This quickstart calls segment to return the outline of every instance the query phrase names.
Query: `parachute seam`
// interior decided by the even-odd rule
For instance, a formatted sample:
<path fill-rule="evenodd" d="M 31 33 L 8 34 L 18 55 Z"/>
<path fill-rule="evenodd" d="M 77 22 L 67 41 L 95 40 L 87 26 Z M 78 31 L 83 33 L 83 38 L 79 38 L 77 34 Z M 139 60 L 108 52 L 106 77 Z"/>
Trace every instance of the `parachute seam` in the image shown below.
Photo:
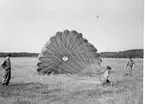
<path fill-rule="evenodd" d="M 57 53 L 50 48 L 46 47 L 46 48 L 51 50 L 51 51 L 55 53 L 55 56 L 58 56 Z M 48 51 L 47 50 L 47 52 L 48 52 Z M 51 54 L 51 53 L 50 52 L 50 54 Z M 53 54 L 52 53 L 52 55 L 53 55 Z"/>
<path fill-rule="evenodd" d="M 54 44 L 52 42 L 52 45 L 57 51 L 58 52 L 62 55 L 64 55 L 59 51 L 58 50 Z"/>
<path fill-rule="evenodd" d="M 62 46 L 66 49 L 65 50 L 69 52 L 71 56 L 72 55 L 74 57 L 71 52 L 65 47 L 64 46 L 61 41 Z M 78 63 L 82 66 L 79 62 Z M 74 33 L 73 37 L 75 35 Z M 76 58 L 74 58 L 74 59 L 75 59 Z M 76 61 L 77 61 L 77 60 L 76 59 Z"/>
<path fill-rule="evenodd" d="M 70 56 L 71 54 L 73 58 L 74 57 L 71 52 L 68 50 L 67 50 L 70 54 Z M 64 48 L 67 48 L 65 47 L 64 47 L 62 43 L 61 43 Z M 77 60 L 76 61 L 82 66 Z M 75 52 L 75 54 L 76 54 L 76 53 Z M 78 58 L 79 58 L 79 57 L 78 56 Z M 74 59 L 75 59 L 76 58 L 74 58 Z"/>
<path fill-rule="evenodd" d="M 53 43 L 52 45 L 55 49 L 56 48 L 55 45 Z M 63 46 L 62 42 L 60 42 L 64 48 L 67 48 Z M 57 56 L 56 58 L 58 59 Z M 63 55 L 63 54 L 62 53 L 62 55 Z M 54 45 L 54 46 L 53 46 L 53 45 Z"/>
<path fill-rule="evenodd" d="M 73 46 L 71 48 L 72 50 L 74 45 L 77 46 L 76 43 L 76 41 Z M 88 69 L 90 68 L 85 66 L 86 68 L 85 70 L 87 71 L 86 69 Z M 84 65 L 86 65 L 86 64 L 83 60 Z M 77 39 L 77 40 L 78 41 L 80 38 Z M 79 53 L 81 53 L 80 50 Z M 78 56 L 77 53 L 76 56 Z M 74 52 L 76 53 L 75 50 Z M 74 41 L 74 38 L 73 39 Z M 84 42 L 84 41 L 83 40 L 83 42 Z"/>
<path fill-rule="evenodd" d="M 48 66 L 43 66 L 40 68 L 45 68 L 49 67 L 49 70 L 51 68 L 55 66 L 57 63 L 61 63 L 59 62 L 54 62 L 56 63 L 52 63 Z M 56 64 L 53 66 L 51 65 Z M 52 67 L 51 67 L 51 66 L 52 66 Z"/>
<path fill-rule="evenodd" d="M 58 42 L 56 40 L 55 38 L 55 42 L 56 41 L 58 47 L 59 47 L 60 53 L 62 54 L 61 48 L 59 46 Z M 56 36 L 56 38 L 57 38 L 57 37 Z"/>
<path fill-rule="evenodd" d="M 85 70 L 84 68 L 84 70 L 88 71 L 86 69 L 88 69 L 88 67 L 86 66 L 84 61 L 82 60 L 84 64 L 85 69 L 86 68 Z M 75 41 L 74 44 L 71 48 L 72 50 L 73 48 L 72 47 L 77 44 L 76 43 Z M 74 50 L 73 50 L 78 58 L 80 59 Z M 72 39 L 74 40 L 74 36 Z M 76 39 L 79 40 L 81 38 Z M 80 54 L 80 51 L 79 52 Z"/>
<path fill-rule="evenodd" d="M 85 49 L 87 56 L 89 57 L 87 51 L 86 51 L 86 47 L 84 47 Z M 91 67 L 94 73 L 94 70 L 92 66 L 91 64 L 91 66 Z M 90 64 L 91 63 L 92 64 L 91 62 L 89 58 Z M 84 46 L 84 44 L 82 45 Z M 86 42 L 86 44 L 87 44 L 87 43 Z"/>
<path fill-rule="evenodd" d="M 66 66 L 70 67 L 71 70 L 72 68 L 67 64 L 63 62 L 63 61 L 58 58 L 58 60 L 59 60 L 64 64 L 66 64 Z M 57 58 L 57 57 L 56 56 L 56 58 Z M 68 71 L 69 71 L 69 70 L 68 69 Z M 74 70 L 72 70 L 72 71 L 73 71 Z"/>
<path fill-rule="evenodd" d="M 74 50 L 74 52 L 76 48 L 77 50 L 78 46 L 81 46 L 79 45 L 81 44 L 85 41 L 83 40 L 80 44 L 79 43 L 78 45 Z M 78 40 L 74 43 L 77 43 L 77 41 L 81 38 L 77 39 Z M 73 44 L 73 46 L 72 49 L 74 46 Z"/>
<path fill-rule="evenodd" d="M 72 39 L 76 33 L 74 34 L 73 35 L 70 40 L 70 44 L 72 41 Z M 68 49 L 69 51 L 70 46 L 69 44 Z M 71 34 L 73 33 L 71 32 L 70 32 Z"/>
<path fill-rule="evenodd" d="M 64 62 L 60 60 L 60 59 L 56 57 L 58 60 L 64 63 Z M 64 48 L 65 48 L 62 43 L 61 43 Z M 54 44 L 53 48 L 55 46 Z M 48 46 L 47 48 L 49 49 Z M 67 63 L 66 65 L 68 66 Z M 53 54 L 52 53 L 52 55 L 53 55 Z"/>

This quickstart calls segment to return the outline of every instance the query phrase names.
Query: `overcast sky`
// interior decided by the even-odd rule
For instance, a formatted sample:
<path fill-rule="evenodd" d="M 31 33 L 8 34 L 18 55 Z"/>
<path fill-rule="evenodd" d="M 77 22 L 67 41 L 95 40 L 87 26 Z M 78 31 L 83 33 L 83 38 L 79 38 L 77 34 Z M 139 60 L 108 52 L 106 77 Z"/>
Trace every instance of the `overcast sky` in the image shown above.
<path fill-rule="evenodd" d="M 76 30 L 82 34 L 86 38 L 97 48 L 99 52 L 108 51 L 121 51 L 129 49 L 139 48 L 143 48 L 143 4 L 143 0 L 0 0 L 0 51 L 7 52 L 7 51 L 12 52 L 40 52 L 42 48 L 46 41 L 58 31 L 63 31 L 66 29 L 72 30 Z M 99 14 L 99 18 L 95 17 Z"/>

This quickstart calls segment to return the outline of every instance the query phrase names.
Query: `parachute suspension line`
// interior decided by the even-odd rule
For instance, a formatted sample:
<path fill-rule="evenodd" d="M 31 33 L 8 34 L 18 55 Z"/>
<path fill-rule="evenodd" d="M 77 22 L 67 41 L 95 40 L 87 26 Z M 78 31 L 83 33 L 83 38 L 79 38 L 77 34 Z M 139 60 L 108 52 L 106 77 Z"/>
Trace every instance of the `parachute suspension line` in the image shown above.
<path fill-rule="evenodd" d="M 74 58 L 82 67 L 82 63 L 81 65 L 80 62 L 75 59 L 75 58 L 69 50 L 67 50 L 66 47 L 64 47 L 64 46 L 61 42 L 62 46 L 68 51 L 66 52 L 70 53 L 71 56 L 74 57 Z M 79 57 L 78 56 L 78 58 L 79 58 Z M 80 69 L 80 71 L 81 71 L 81 70 Z"/>
<path fill-rule="evenodd" d="M 45 47 L 48 49 L 52 51 L 53 53 L 54 51 L 55 56 L 58 56 L 57 53 L 50 48 L 49 47 Z M 52 53 L 49 54 L 54 55 Z M 48 52 L 48 51 L 47 50 L 47 52 Z"/>
<path fill-rule="evenodd" d="M 68 58 L 69 57 L 65 56 L 64 55 L 61 51 L 60 53 L 63 57 L 61 58 L 64 59 Z M 52 44 L 55 48 L 55 50 L 56 48 L 57 50 L 56 45 Z M 58 44 L 58 43 L 57 42 L 57 44 Z M 62 43 L 61 42 L 61 44 L 62 44 Z M 68 60 L 69 59 L 67 59 L 67 60 Z"/>
<path fill-rule="evenodd" d="M 81 42 L 78 46 L 84 42 L 84 39 L 83 42 Z M 78 48 L 79 54 L 80 52 L 80 50 Z M 84 58 L 82 57 L 83 59 L 87 59 L 84 57 Z M 84 56 L 82 54 L 79 55 Z M 85 50 L 86 52 L 86 49 L 84 47 Z M 77 42 L 79 39 L 76 41 Z M 75 48 L 77 49 L 78 47 Z M 84 46 L 84 44 L 82 45 Z M 76 44 L 75 43 L 75 45 L 76 45 Z"/>
<path fill-rule="evenodd" d="M 90 58 L 92 61 L 92 65 L 96 64 L 95 63 L 95 61 L 93 57 L 94 56 L 93 53 L 89 52 L 88 52 L 90 56 Z M 92 66 L 94 71 L 95 74 L 96 72 L 96 71 L 94 67 L 95 66 Z M 90 49 L 89 48 L 89 50 L 90 50 Z M 91 54 L 92 54 L 92 55 L 91 56 Z"/>
<path fill-rule="evenodd" d="M 63 55 L 64 54 L 59 51 L 63 57 L 62 58 L 62 59 L 64 62 L 68 60 L 68 57 Z M 64 47 L 66 51 L 67 51 L 71 54 L 68 50 L 67 48 L 66 50 L 66 47 L 61 43 L 63 42 L 60 42 L 63 47 Z M 51 45 L 57 50 L 56 45 L 54 44 Z M 62 39 L 61 38 L 61 40 L 62 40 Z M 72 56 L 73 56 L 73 55 L 72 54 Z M 77 60 L 76 59 L 76 61 L 77 61 Z M 80 63 L 80 65 L 81 65 L 81 64 Z M 81 71 L 81 70 L 80 69 L 80 71 Z"/>
<path fill-rule="evenodd" d="M 80 53 L 79 49 L 78 52 L 79 52 L 81 56 L 84 56 Z M 84 59 L 85 59 L 85 57 L 81 57 Z M 86 69 L 91 69 L 89 67 Z M 86 49 L 84 48 L 86 52 L 87 53 Z M 81 44 L 80 42 L 79 46 Z M 83 43 L 83 42 L 82 41 L 82 43 Z M 75 43 L 75 45 L 76 45 L 76 44 Z M 84 47 L 84 44 L 83 45 Z M 77 50 L 77 47 L 76 48 Z M 90 62 L 91 62 L 91 61 L 90 60 Z M 91 65 L 91 67 L 92 67 L 92 66 Z"/>
<path fill-rule="evenodd" d="M 88 57 L 90 54 L 91 64 L 94 65 L 95 63 L 95 59 L 91 57 L 94 56 L 89 46 L 88 48 L 89 52 L 88 50 Z M 95 74 L 96 72 L 96 71 L 93 66 L 93 70 Z M 91 51 L 91 52 L 90 53 L 90 51 Z M 93 61 L 93 62 L 92 63 L 92 61 Z"/>
<path fill-rule="evenodd" d="M 86 65 L 83 60 L 81 61 L 84 62 L 80 65 L 82 66 L 83 63 L 83 68 L 85 67 L 84 71 L 85 69 L 86 71 L 87 66 L 86 68 Z M 68 48 L 67 46 L 67 51 L 72 54 L 69 49 L 70 45 L 69 46 Z M 78 58 L 79 59 L 81 60 L 81 58 L 77 56 L 77 53 L 73 50 L 76 55 Z M 74 41 L 74 34 L 73 37 L 72 36 L 71 41 Z M 74 46 L 77 41 L 75 41 L 73 46 Z M 66 41 L 68 44 L 67 38 Z M 73 54 L 72 56 L 75 58 Z M 72 46 L 71 49 L 73 49 Z"/>
<path fill-rule="evenodd" d="M 61 55 L 63 56 L 62 59 L 65 63 L 68 59 L 68 57 L 63 55 L 63 53 L 62 52 L 58 50 Z M 52 45 L 57 51 L 56 45 L 52 43 Z M 58 46 L 59 47 L 58 43 L 57 42 L 56 40 L 56 42 Z M 67 63 L 66 65 L 68 66 Z M 61 62 L 62 62 L 62 61 L 61 60 Z M 72 71 L 73 71 L 73 70 L 72 69 Z"/>
<path fill-rule="evenodd" d="M 74 70 L 67 64 L 63 62 L 63 61 L 56 57 L 59 61 L 60 61 L 65 65 L 71 69 L 72 69 L 72 73 Z M 75 73 L 76 72 L 74 72 L 74 73 Z"/>
<path fill-rule="evenodd" d="M 71 69 L 71 72 L 75 73 L 73 69 L 74 68 L 72 68 L 67 64 L 63 62 L 63 61 L 58 58 L 58 60 L 62 62 L 64 66 L 65 64 L 69 69 L 70 67 L 70 70 L 66 68 L 65 70 L 66 70 L 70 71 Z M 59 67 L 63 68 L 62 69 L 64 68 L 60 66 L 62 65 L 58 66 Z"/>
<path fill-rule="evenodd" d="M 73 48 L 74 45 L 77 47 L 78 47 L 76 44 L 77 40 L 74 44 L 70 49 L 70 50 L 73 49 L 74 53 L 75 51 L 76 56 L 78 56 L 74 49 Z M 89 69 L 88 65 L 87 67 L 85 61 L 84 63 L 85 69 L 83 70 L 87 71 Z M 74 42 L 74 37 L 72 39 Z M 81 53 L 80 50 L 79 53 Z M 84 74 L 86 74 L 85 72 Z M 79 39 L 78 38 L 78 40 L 79 40 Z M 83 58 L 83 55 L 82 56 Z M 78 57 L 79 58 L 81 57 Z M 80 60 L 81 60 L 82 59 L 80 59 Z"/>
<path fill-rule="evenodd" d="M 57 49 L 55 44 L 53 44 L 53 42 L 52 42 L 52 45 L 54 45 L 55 49 L 61 53 L 61 55 L 63 55 L 62 51 L 61 51 L 61 48 L 59 46 L 58 42 L 56 41 L 56 38 L 55 38 L 55 41 L 59 49 L 59 50 Z M 62 40 L 60 36 L 60 44 Z M 60 50 L 60 51 L 59 50 Z"/>
<path fill-rule="evenodd" d="M 64 39 L 64 44 L 63 44 L 65 48 L 65 52 L 67 52 L 66 43 L 67 45 L 66 41 L 67 41 L 67 36 L 68 34 L 65 35 L 63 32 L 63 36 L 66 37 L 65 41 Z"/>
<path fill-rule="evenodd" d="M 53 44 L 53 41 L 51 45 L 58 51 L 56 52 L 58 52 L 62 55 L 64 54 L 60 52 L 62 51 L 60 51 L 55 47 L 57 46 Z"/>
<path fill-rule="evenodd" d="M 67 59 L 68 60 L 67 58 L 69 57 L 65 56 L 62 54 L 63 58 L 62 56 L 62 60 L 66 59 L 65 60 Z M 61 44 L 65 49 L 66 50 L 71 54 L 66 48 L 67 47 L 64 47 L 63 43 L 62 45 L 62 41 Z M 57 47 L 53 44 L 52 46 L 56 48 Z M 72 54 L 72 56 L 73 56 L 73 55 Z M 74 57 L 74 59 L 75 59 L 75 58 Z M 76 59 L 76 61 L 77 61 L 77 60 Z M 78 61 L 78 63 L 79 63 L 79 62 Z M 80 63 L 80 65 L 81 65 L 81 64 Z M 80 71 L 81 71 L 81 70 L 80 69 Z"/>
<path fill-rule="evenodd" d="M 71 74 L 80 75 L 82 74 L 74 72 L 74 69 L 71 73 Z M 60 65 L 59 67 L 63 69 L 62 65 L 61 67 Z M 69 68 L 71 68 L 70 65 Z M 65 65 L 67 65 L 66 63 Z M 63 63 L 63 65 L 64 65 L 64 64 Z"/>
<path fill-rule="evenodd" d="M 57 56 L 55 55 L 56 58 L 60 61 L 62 62 L 59 58 L 57 58 Z M 46 47 L 46 48 L 51 50 L 50 48 Z M 65 48 L 61 42 L 62 46 Z M 64 65 L 68 66 L 67 64 Z M 53 54 L 50 54 L 54 56 Z M 55 47 L 55 46 L 52 46 Z M 69 68 L 70 68 L 70 65 Z M 54 51 L 52 50 L 54 52 Z M 55 52 L 56 53 L 56 52 Z M 64 63 L 64 62 L 63 62 Z M 72 69 L 72 68 L 71 68 Z M 72 71 L 73 71 L 73 70 Z"/>
<path fill-rule="evenodd" d="M 95 72 L 92 66 L 92 63 L 90 59 L 88 60 L 90 61 L 92 70 L 89 71 Z M 87 56 L 89 57 L 86 47 L 85 48 L 84 44 L 82 45 L 84 46 Z"/>
<path fill-rule="evenodd" d="M 56 56 L 52 54 L 50 55 L 54 56 L 57 60 L 60 60 L 58 61 L 63 63 L 63 61 L 62 61 Z M 71 69 L 73 72 L 72 68 Z M 53 65 L 53 64 L 52 63 L 52 65 Z"/>
<path fill-rule="evenodd" d="M 87 50 L 88 49 L 84 48 L 86 52 L 86 53 L 89 58 L 90 64 L 91 62 L 91 67 L 94 73 L 94 70 L 92 66 L 92 63 L 88 54 L 89 53 L 91 52 L 87 52 Z M 89 59 L 87 58 L 85 58 L 84 56 L 84 60 Z M 84 47 L 84 44 L 83 45 Z M 82 54 L 82 56 L 83 56 L 83 55 Z M 91 70 L 90 69 L 90 71 L 91 71 Z"/>
<path fill-rule="evenodd" d="M 95 63 L 98 64 L 97 61 L 98 61 L 97 58 L 96 48 L 92 45 L 84 38 L 82 34 L 75 31 L 72 31 L 66 30 L 62 32 L 57 32 L 55 36 L 54 36 L 49 39 L 51 40 L 46 43 L 38 57 L 40 61 L 37 65 L 38 65 L 39 69 L 36 70 L 44 73 L 51 72 L 57 72 L 61 73 L 65 72 L 66 73 L 70 73 L 80 75 L 87 75 L 88 77 L 88 73 L 96 73 L 99 68 L 99 66 L 95 66 Z"/>
<path fill-rule="evenodd" d="M 59 51 L 58 51 L 56 47 L 52 42 L 52 46 L 62 55 L 64 55 Z"/>
<path fill-rule="evenodd" d="M 94 70 L 92 66 L 92 63 L 89 57 L 87 50 L 84 45 L 85 44 L 83 44 L 86 54 L 87 58 L 88 56 L 88 61 L 90 62 L 90 66 L 91 70 L 88 71 L 91 72 L 89 71 L 94 72 Z"/>
<path fill-rule="evenodd" d="M 78 45 L 76 45 L 76 42 L 80 39 L 79 37 L 71 48 L 72 49 L 73 49 L 74 53 L 75 51 L 76 56 L 78 56 L 77 51 L 76 53 L 75 49 L 72 48 L 75 46 L 76 46 L 76 50 L 78 46 L 79 47 L 80 44 L 84 42 L 82 42 Z M 86 64 L 83 60 L 83 62 L 86 67 Z M 81 53 L 82 52 L 78 51 L 80 54 L 81 54 Z M 79 56 L 80 60 L 82 59 L 80 58 Z M 88 67 L 85 68 L 88 69 Z M 82 56 L 83 59 L 83 56 L 81 55 Z M 74 38 L 73 39 L 74 41 Z"/>
<path fill-rule="evenodd" d="M 45 54 L 49 53 L 47 54 L 58 56 L 56 53 L 54 54 L 51 53 L 47 51 L 42 53 L 47 53 Z M 52 51 L 50 48 L 46 47 L 44 48 L 46 48 Z M 53 50 L 53 52 L 54 52 L 54 51 Z"/>
<path fill-rule="evenodd" d="M 56 56 L 59 56 L 57 55 L 59 51 L 56 52 L 52 49 L 47 46 L 44 47 L 50 50 L 55 53 Z M 54 47 L 52 44 L 51 45 Z M 51 53 L 50 52 L 50 54 L 51 54 Z"/>
<path fill-rule="evenodd" d="M 63 55 L 63 54 L 59 45 L 57 41 L 56 42 L 56 38 L 55 41 L 59 49 L 61 54 Z"/>
<path fill-rule="evenodd" d="M 94 66 L 93 67 L 96 75 L 96 68 L 95 70 L 96 67 L 96 63 L 94 57 L 93 59 L 94 54 L 91 52 L 89 52 L 90 56 L 91 60 L 92 58 L 93 64 L 91 65 L 94 65 L 95 64 L 95 69 L 94 67 Z M 90 48 L 89 49 L 90 51 Z M 92 54 L 92 55 L 91 56 L 91 54 Z"/>
<path fill-rule="evenodd" d="M 88 56 L 89 57 L 91 58 L 89 58 L 91 62 L 91 66 L 93 70 L 94 74 L 95 72 L 95 70 L 93 66 L 92 66 L 94 63 L 93 64 L 94 60 L 92 57 L 91 52 L 90 54 L 90 49 L 88 48 L 89 51 L 87 52 Z"/>
<path fill-rule="evenodd" d="M 84 68 L 84 67 L 87 68 L 84 63 L 84 66 L 83 63 L 81 64 L 78 60 L 76 60 L 77 59 L 73 56 L 75 55 L 72 55 L 72 53 L 68 50 L 67 50 L 71 55 L 82 67 L 83 64 L 83 67 Z M 74 52 L 78 58 L 79 59 L 81 60 L 78 56 L 76 52 L 74 50 Z M 67 47 L 62 46 L 65 48 Z M 84 71 L 85 70 L 86 70 L 85 68 Z"/>
<path fill-rule="evenodd" d="M 88 49 L 88 52 L 86 51 L 88 57 L 91 57 L 89 58 L 91 63 L 91 67 L 92 67 L 93 71 L 95 73 L 95 69 L 92 66 L 95 63 L 95 59 L 94 58 L 92 58 L 93 54 L 92 54 L 92 50 L 90 50 L 90 47 L 87 47 L 87 49 L 86 49 L 86 47 L 84 47 L 85 48 L 85 50 L 87 50 Z M 84 44 L 83 45 L 84 46 Z M 92 61 L 94 61 L 92 62 Z M 91 52 L 90 51 L 91 51 Z M 90 56 L 89 55 L 90 55 Z M 94 62 L 94 63 L 93 62 Z"/>
<path fill-rule="evenodd" d="M 76 54 L 74 55 L 77 56 L 82 62 L 82 66 L 83 64 L 85 68 L 83 68 L 85 69 L 80 72 L 81 73 L 87 76 L 87 74 L 83 72 L 88 70 L 88 67 L 85 62 L 84 58 L 81 58 L 71 46 L 70 50 L 74 50 L 72 51 Z M 72 46 L 76 45 L 77 46 L 74 42 L 74 45 Z M 81 53 L 80 51 L 79 53 Z M 74 39 L 74 38 L 73 37 L 73 39 Z"/>
<path fill-rule="evenodd" d="M 76 42 L 80 39 L 78 39 L 71 48 L 72 50 L 75 44 L 76 46 L 77 47 Z M 81 54 L 81 52 L 79 50 L 78 52 Z M 82 57 L 84 60 L 85 58 L 84 56 L 84 58 Z M 83 40 L 82 44 L 84 42 Z M 80 42 L 79 46 L 81 44 Z M 87 69 L 89 69 L 88 66 Z M 82 54 L 81 56 L 83 56 Z M 74 39 L 74 38 L 73 37 L 73 39 Z M 83 45 L 84 47 L 84 44 Z M 76 49 L 77 49 L 78 48 L 76 48 Z M 74 52 L 75 52 L 75 51 L 74 50 Z M 76 55 L 77 55 L 77 54 L 76 53 Z M 91 62 L 91 61 L 90 60 L 90 62 Z M 85 63 L 85 62 L 84 61 L 84 63 Z M 91 65 L 91 67 L 92 67 L 92 66 Z"/>
<path fill-rule="evenodd" d="M 84 42 L 84 40 L 78 45 L 76 44 L 77 42 L 80 38 L 78 38 L 75 42 L 73 46 L 70 48 L 73 49 L 75 53 L 76 53 L 75 49 L 72 48 L 75 46 L 76 46 L 76 50 L 78 48 L 80 44 Z M 83 58 L 83 54 L 82 56 L 80 51 L 78 51 L 82 57 L 82 59 L 86 59 L 84 58 L 86 57 Z M 86 71 L 90 68 L 87 66 L 85 70 Z M 85 61 L 84 64 L 86 65 Z M 73 39 L 74 41 L 74 36 Z M 75 55 L 77 55 L 78 57 L 78 54 Z M 79 58 L 80 58 L 81 57 L 79 57 Z M 86 74 L 86 73 L 85 72 L 85 74 Z"/>
<path fill-rule="evenodd" d="M 73 38 L 75 34 L 73 34 L 73 36 L 71 38 L 69 43 L 71 43 L 73 40 Z M 68 45 L 68 51 L 70 47 L 71 46 L 73 45 Z"/>
<path fill-rule="evenodd" d="M 49 66 L 49 67 L 54 68 L 50 66 L 54 65 L 55 68 L 55 65 L 59 63 L 58 60 L 56 63 L 55 61 L 52 65 L 52 62 Z M 43 68 L 47 68 L 48 66 L 44 66 Z"/>
<path fill-rule="evenodd" d="M 62 60 L 58 60 L 64 63 L 65 62 L 68 60 L 68 57 L 63 55 L 63 53 L 56 48 L 56 45 L 52 43 L 52 46 L 63 56 L 62 58 Z M 66 64 L 68 66 L 68 64 Z M 60 59 L 58 58 L 58 59 Z M 62 60 L 64 60 L 62 61 Z M 63 62 L 63 61 L 65 61 Z M 56 41 L 57 42 L 57 41 Z M 58 44 L 58 43 L 57 43 Z M 59 46 L 58 46 L 59 47 Z M 72 71 L 73 71 L 73 70 Z"/>

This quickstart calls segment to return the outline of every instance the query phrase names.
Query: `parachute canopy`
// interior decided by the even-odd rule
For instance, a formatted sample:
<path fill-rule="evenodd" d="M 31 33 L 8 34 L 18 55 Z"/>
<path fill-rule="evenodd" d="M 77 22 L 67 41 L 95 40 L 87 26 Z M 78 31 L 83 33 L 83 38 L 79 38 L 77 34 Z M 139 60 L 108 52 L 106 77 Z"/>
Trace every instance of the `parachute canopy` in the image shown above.
<path fill-rule="evenodd" d="M 72 31 L 66 30 L 63 32 L 57 32 L 55 36 L 53 36 L 47 41 L 38 57 L 39 61 L 37 65 L 39 67 L 37 70 L 38 72 L 47 73 L 52 72 L 59 73 L 63 73 L 80 74 L 95 73 L 99 71 L 100 70 L 99 61 L 97 50 L 91 43 L 89 43 L 87 39 L 83 38 L 83 36 L 82 34 L 75 31 Z"/>

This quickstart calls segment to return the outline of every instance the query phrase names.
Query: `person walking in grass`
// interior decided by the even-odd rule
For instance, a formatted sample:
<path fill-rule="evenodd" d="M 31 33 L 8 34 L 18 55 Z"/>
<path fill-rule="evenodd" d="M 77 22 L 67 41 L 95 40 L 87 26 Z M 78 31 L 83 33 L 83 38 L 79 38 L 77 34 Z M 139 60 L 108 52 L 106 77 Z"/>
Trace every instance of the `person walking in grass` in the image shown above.
<path fill-rule="evenodd" d="M 4 86 L 8 86 L 9 83 L 11 78 L 11 65 L 10 56 L 12 55 L 8 54 L 6 57 L 6 58 L 1 65 L 1 66 L 4 70 L 4 74 L 2 80 L 2 85 Z"/>
<path fill-rule="evenodd" d="M 129 57 L 129 60 L 126 65 L 126 69 L 128 69 L 128 74 L 125 75 L 130 75 L 132 78 L 132 72 L 133 74 L 132 69 L 135 63 L 134 62 L 132 59 L 132 57 Z"/>

